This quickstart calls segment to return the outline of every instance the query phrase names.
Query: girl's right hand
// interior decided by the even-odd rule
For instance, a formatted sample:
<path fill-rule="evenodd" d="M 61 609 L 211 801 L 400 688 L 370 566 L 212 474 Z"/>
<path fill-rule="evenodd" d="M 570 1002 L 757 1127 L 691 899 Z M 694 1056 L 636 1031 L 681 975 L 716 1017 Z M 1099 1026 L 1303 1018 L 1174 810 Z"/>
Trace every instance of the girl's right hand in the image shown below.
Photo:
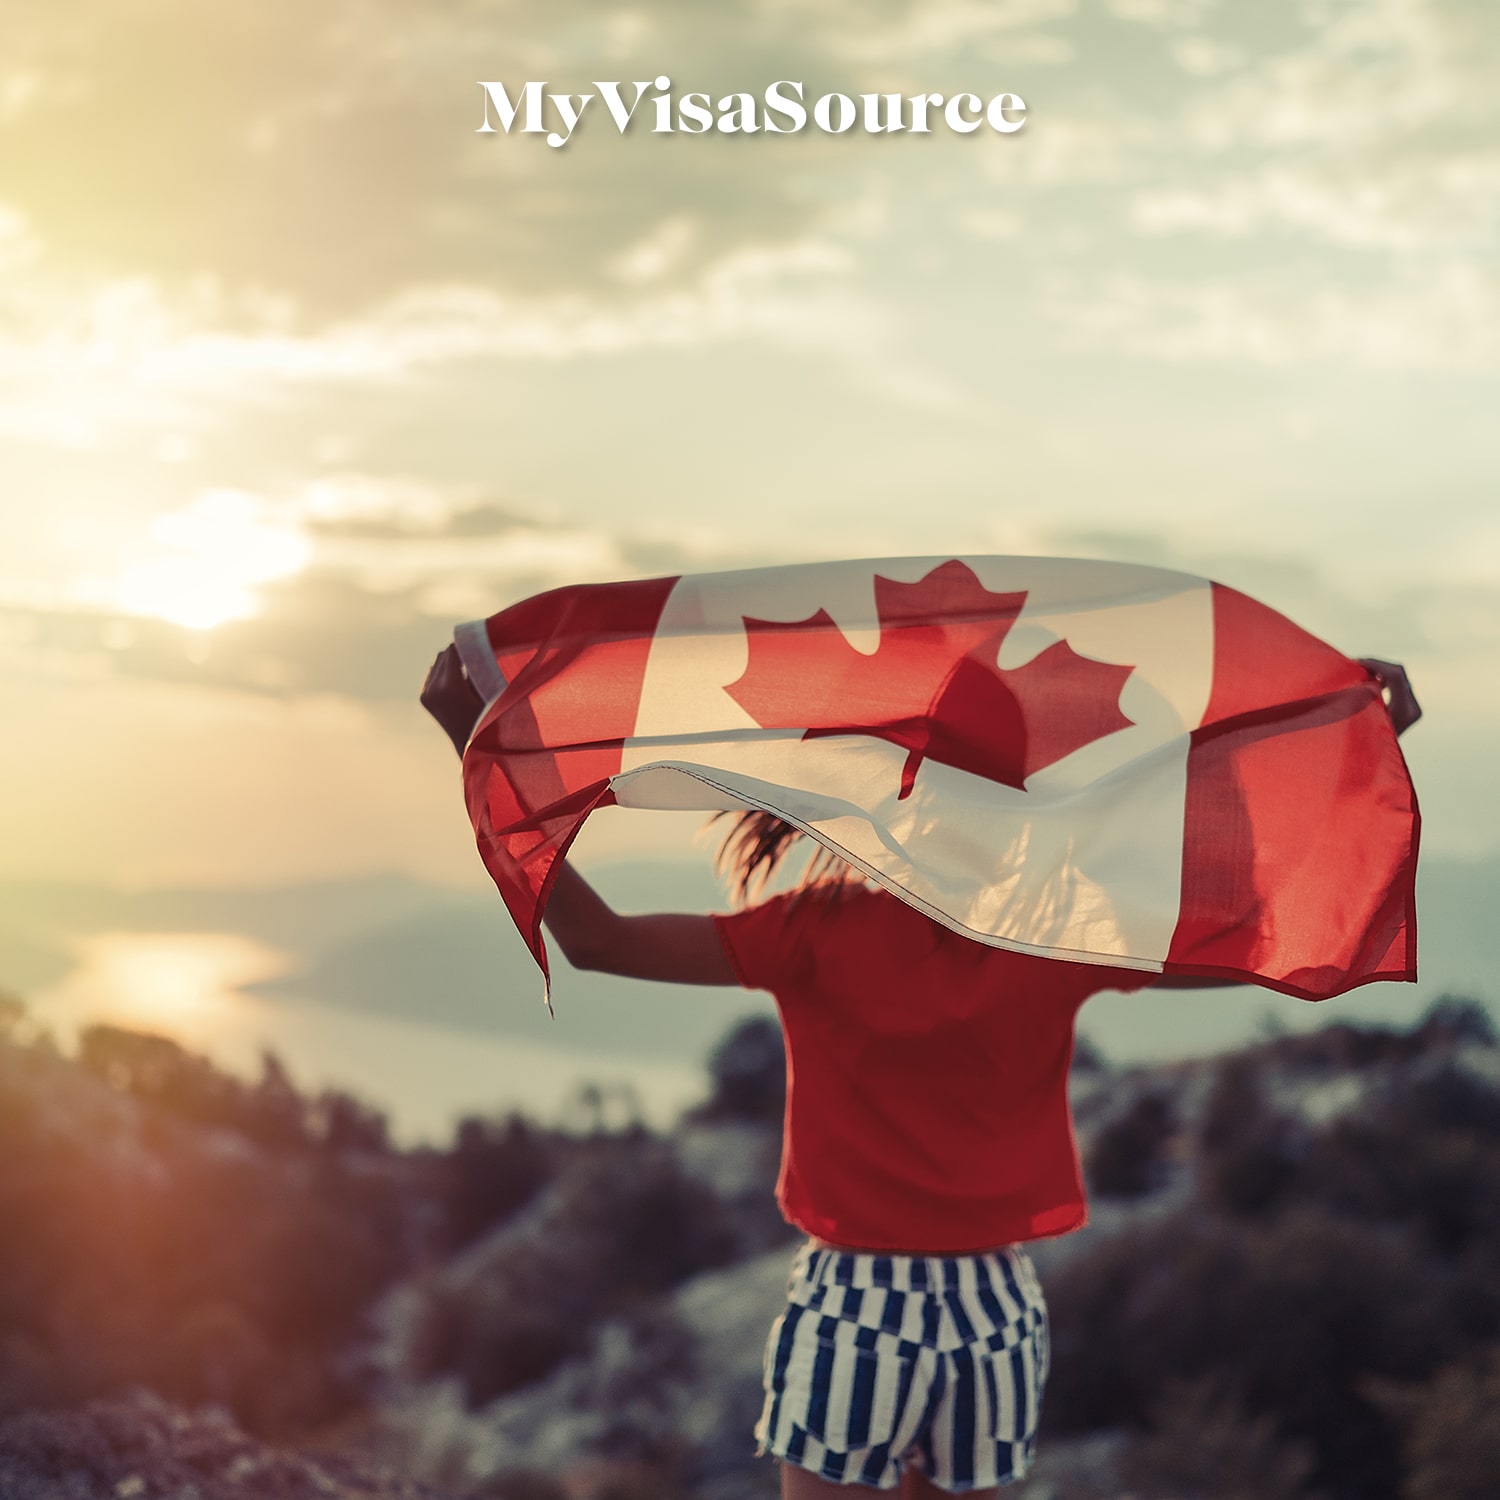
<path fill-rule="evenodd" d="M 448 735 L 458 753 L 462 754 L 484 705 L 477 691 L 467 677 L 455 645 L 451 644 L 438 654 L 428 672 L 418 699 Z"/>

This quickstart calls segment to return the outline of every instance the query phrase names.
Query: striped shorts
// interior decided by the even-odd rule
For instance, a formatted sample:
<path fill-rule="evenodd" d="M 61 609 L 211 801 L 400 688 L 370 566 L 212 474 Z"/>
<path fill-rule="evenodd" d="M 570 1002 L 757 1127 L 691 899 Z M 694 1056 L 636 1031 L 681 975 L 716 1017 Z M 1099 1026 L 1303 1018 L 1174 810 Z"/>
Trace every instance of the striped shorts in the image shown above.
<path fill-rule="evenodd" d="M 807 1244 L 793 1262 L 787 1307 L 771 1328 L 764 1359 L 765 1401 L 756 1433 L 760 1454 L 770 1454 L 836 1482 L 895 1488 L 906 1465 L 920 1467 L 935 1487 L 958 1493 L 1023 1478 L 1033 1459 L 1041 1395 L 1049 1360 L 1045 1301 L 1030 1259 L 1019 1246 L 984 1254 L 949 1257 L 839 1252 Z"/>

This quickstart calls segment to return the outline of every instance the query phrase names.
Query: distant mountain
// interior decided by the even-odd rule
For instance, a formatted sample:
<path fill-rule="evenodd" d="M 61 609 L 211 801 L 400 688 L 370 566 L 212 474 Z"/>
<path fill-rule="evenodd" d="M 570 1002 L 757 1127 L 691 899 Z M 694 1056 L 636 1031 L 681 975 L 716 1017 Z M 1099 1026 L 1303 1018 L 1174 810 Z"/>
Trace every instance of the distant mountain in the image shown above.
<path fill-rule="evenodd" d="M 542 978 L 496 894 L 425 903 L 408 914 L 324 946 L 297 972 L 256 987 L 257 993 L 484 1033 L 603 1052 L 699 1062 L 735 1017 L 773 1004 L 732 990 L 642 983 L 572 969 L 552 945 L 554 1018 L 542 1005 Z M 604 897 L 623 910 L 710 910 L 724 905 L 717 885 L 703 867 L 674 862 L 644 861 L 615 864 L 599 871 L 596 882 Z"/>
<path fill-rule="evenodd" d="M 698 1062 L 734 1016 L 771 1005 L 769 999 L 718 990 L 646 984 L 575 971 L 553 953 L 555 1020 L 542 1007 L 540 977 L 497 896 L 482 886 L 459 893 L 393 874 L 255 889 L 125 891 L 101 886 L 0 882 L 0 986 L 25 995 L 57 980 L 71 965 L 70 944 L 87 933 L 107 930 L 239 932 L 292 955 L 292 970 L 259 992 L 286 1001 L 416 1021 L 475 1034 L 542 1041 L 557 1047 Z M 1473 860 L 1424 859 L 1419 882 L 1420 985 L 1373 985 L 1315 1007 L 1251 987 L 1210 992 L 1161 992 L 1091 1001 L 1082 1028 L 1105 1052 L 1122 1060 L 1205 1054 L 1238 1044 L 1268 1028 L 1310 1029 L 1340 1018 L 1406 1022 L 1444 991 L 1468 992 L 1494 1006 L 1499 997 L 1491 934 L 1500 904 L 1500 853 Z M 624 910 L 711 910 L 726 903 L 704 862 L 634 861 L 611 864 L 593 873 L 604 895 Z"/>
<path fill-rule="evenodd" d="M 116 886 L 9 878 L 0 880 L 0 982 L 15 985 L 35 983 L 18 975 L 15 960 L 28 944 L 65 957 L 68 940 L 106 930 L 166 932 L 212 931 L 241 933 L 273 947 L 294 950 L 313 949 L 430 904 L 441 905 L 453 899 L 453 893 L 400 874 L 386 874 L 245 888 L 153 888 L 134 890 Z"/>
<path fill-rule="evenodd" d="M 0 880 L 0 990 L 31 997 L 63 979 L 74 966 L 78 942 L 102 932 L 225 932 L 245 935 L 277 950 L 300 954 L 317 952 L 329 944 L 401 916 L 451 902 L 453 894 L 398 874 L 378 875 L 256 888 L 132 890 L 111 886 L 51 881 Z"/>

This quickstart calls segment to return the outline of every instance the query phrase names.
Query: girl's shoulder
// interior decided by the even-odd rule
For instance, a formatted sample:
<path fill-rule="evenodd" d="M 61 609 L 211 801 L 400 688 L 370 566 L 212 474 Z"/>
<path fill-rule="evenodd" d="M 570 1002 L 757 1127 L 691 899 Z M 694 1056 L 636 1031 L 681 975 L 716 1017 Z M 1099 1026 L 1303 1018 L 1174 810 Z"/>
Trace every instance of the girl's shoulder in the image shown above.
<path fill-rule="evenodd" d="M 818 918 L 855 919 L 907 904 L 873 881 L 857 874 L 848 877 L 814 881 L 782 893 L 787 899 L 787 909 Z"/>

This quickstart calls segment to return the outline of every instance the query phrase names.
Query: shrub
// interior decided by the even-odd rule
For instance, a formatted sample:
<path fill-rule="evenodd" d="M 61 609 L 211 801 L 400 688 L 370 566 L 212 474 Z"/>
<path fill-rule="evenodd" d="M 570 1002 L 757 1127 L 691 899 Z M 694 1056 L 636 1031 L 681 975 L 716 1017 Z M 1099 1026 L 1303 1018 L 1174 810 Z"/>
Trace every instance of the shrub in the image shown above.
<path fill-rule="evenodd" d="M 1473 1343 L 1466 1296 L 1413 1238 L 1307 1210 L 1256 1228 L 1180 1214 L 1113 1238 L 1063 1267 L 1049 1290 L 1056 1355 L 1047 1398 L 1049 1426 L 1076 1432 L 1106 1427 L 1147 1425 L 1160 1394 L 1173 1379 L 1200 1380 L 1232 1370 L 1249 1414 L 1270 1417 L 1288 1438 L 1308 1443 L 1316 1458 L 1315 1480 L 1332 1494 L 1352 1500 L 1396 1500 L 1397 1438 L 1389 1422 L 1363 1391 L 1369 1376 L 1419 1381 Z"/>
<path fill-rule="evenodd" d="M 571 1500 L 570 1492 L 560 1481 L 542 1471 L 529 1469 L 516 1469 L 497 1474 L 466 1493 L 465 1500 Z"/>
<path fill-rule="evenodd" d="M 330 1090 L 309 1101 L 299 1093 L 279 1059 L 271 1052 L 262 1053 L 260 1079 L 251 1085 L 229 1075 L 167 1037 L 101 1024 L 87 1027 L 80 1037 L 79 1060 L 83 1067 L 120 1092 L 131 1095 L 159 1115 L 183 1122 L 231 1130 L 272 1151 L 291 1151 L 310 1148 L 383 1154 L 390 1149 L 385 1115 L 339 1090 Z"/>
<path fill-rule="evenodd" d="M 588 1142 L 559 1176 L 523 1232 L 500 1244 L 482 1267 L 460 1283 L 439 1283 L 428 1292 L 414 1358 L 424 1376 L 450 1370 L 461 1378 L 471 1408 L 547 1376 L 563 1360 L 583 1352 L 600 1320 L 625 1313 L 700 1270 L 726 1263 L 734 1253 L 734 1239 L 719 1199 L 681 1172 L 670 1149 L 649 1137 L 631 1135 Z"/>
<path fill-rule="evenodd" d="M 611 1307 L 623 1307 L 638 1298 L 663 1291 L 698 1271 L 725 1264 L 734 1256 L 734 1240 L 722 1205 L 710 1190 L 682 1173 L 670 1148 L 651 1140 L 636 1142 L 626 1139 L 585 1154 L 560 1180 L 556 1230 L 584 1247 L 598 1261 Z"/>
<path fill-rule="evenodd" d="M 411 1347 L 411 1374 L 420 1379 L 442 1374 L 456 1375 L 463 1385 L 466 1404 L 471 1410 L 546 1376 L 562 1362 L 584 1351 L 590 1332 L 587 1319 L 576 1315 L 572 1299 L 526 1281 L 513 1265 L 501 1265 L 479 1280 L 459 1284 L 437 1281 L 424 1289 Z"/>
<path fill-rule="evenodd" d="M 739 1022 L 717 1045 L 707 1062 L 713 1089 L 707 1102 L 697 1112 L 699 1118 L 710 1120 L 732 1119 L 780 1125 L 785 1107 L 785 1055 L 781 1030 L 775 1019 L 759 1015 Z"/>
<path fill-rule="evenodd" d="M 1091 1190 L 1100 1195 L 1135 1199 L 1158 1187 L 1163 1179 L 1166 1165 L 1164 1149 L 1178 1127 L 1176 1111 L 1168 1095 L 1148 1092 L 1136 1100 L 1122 1114 L 1099 1130 L 1084 1162 Z"/>
<path fill-rule="evenodd" d="M 1401 1425 L 1408 1471 L 1402 1500 L 1489 1500 L 1500 1492 L 1500 1348 L 1490 1348 L 1482 1358 L 1449 1366 L 1425 1385 L 1404 1387 L 1372 1382 L 1371 1395 Z"/>
<path fill-rule="evenodd" d="M 1379 1098 L 1376 1113 L 1395 1129 L 1459 1131 L 1500 1144 L 1500 1090 L 1495 1083 L 1447 1060 L 1439 1066 L 1399 1076 Z"/>
<path fill-rule="evenodd" d="M 21 999 L 7 991 L 0 990 L 0 1040 L 10 1040 L 18 1035 L 26 1019 L 27 1007 Z"/>
<path fill-rule="evenodd" d="M 1315 1500 L 1308 1483 L 1315 1463 L 1309 1444 L 1286 1439 L 1270 1416 L 1249 1414 L 1242 1400 L 1223 1382 L 1213 1379 L 1170 1382 L 1152 1415 L 1152 1431 L 1132 1439 L 1121 1456 L 1121 1478 L 1140 1496 L 1169 1496 L 1182 1500 Z"/>
<path fill-rule="evenodd" d="M 449 1249 L 460 1249 L 519 1210 L 535 1196 L 554 1170 L 554 1152 L 539 1131 L 514 1113 L 499 1124 L 469 1118 L 460 1122 L 453 1149 L 444 1163 L 446 1180 L 443 1194 L 444 1240 Z"/>
<path fill-rule="evenodd" d="M 1294 1136 L 1289 1122 L 1266 1104 L 1256 1063 L 1242 1055 L 1226 1059 L 1216 1070 L 1199 1127 L 1199 1192 L 1210 1205 L 1233 1215 L 1262 1215 L 1284 1195 L 1295 1170 Z"/>
<path fill-rule="evenodd" d="M 1493 1047 L 1500 1043 L 1494 1019 L 1488 1008 L 1479 1000 L 1470 996 L 1443 994 L 1431 1005 L 1416 1028 L 1416 1034 L 1429 1045 L 1438 1044 L 1448 1045 L 1465 1043 Z"/>
<path fill-rule="evenodd" d="M 1312 1146 L 1298 1173 L 1297 1191 L 1303 1198 L 1320 1201 L 1344 1214 L 1373 1222 L 1392 1221 L 1413 1223 L 1436 1250 L 1446 1256 L 1461 1252 L 1479 1237 L 1492 1246 L 1500 1240 L 1500 1151 L 1474 1139 L 1451 1133 L 1418 1132 L 1408 1135 L 1370 1121 L 1342 1121 Z"/>
<path fill-rule="evenodd" d="M 341 1374 L 343 1357 L 374 1298 L 406 1265 L 411 1177 L 394 1174 L 385 1158 L 348 1160 L 334 1141 L 353 1134 L 373 1144 L 378 1116 L 351 1102 L 328 1113 L 332 1136 L 306 1128 L 320 1106 L 309 1106 L 272 1064 L 259 1084 L 244 1085 L 166 1039 L 96 1027 L 83 1039 L 87 1069 L 130 1098 L 111 1101 L 61 1059 L 51 1060 L 46 1089 L 0 1089 L 0 1374 L 0 1405 L 47 1398 L 75 1402 L 140 1383 L 183 1401 L 220 1401 L 260 1432 L 287 1433 L 337 1417 L 355 1397 L 352 1383 Z"/>
<path fill-rule="evenodd" d="M 1109 1061 L 1100 1048 L 1088 1038 L 1080 1035 L 1075 1038 L 1071 1061 L 1071 1066 L 1074 1071 L 1081 1073 L 1092 1073 L 1109 1071 Z"/>
<path fill-rule="evenodd" d="M 1460 1068 L 1447 1064 L 1403 1073 L 1377 1090 L 1358 1113 L 1339 1120 L 1311 1141 L 1291 1184 L 1296 1195 L 1365 1221 L 1405 1223 L 1414 1226 L 1435 1250 L 1447 1257 L 1477 1252 L 1500 1264 L 1500 1090 Z"/>
<path fill-rule="evenodd" d="M 586 1324 L 570 1319 L 564 1307 L 526 1304 L 522 1299 L 497 1299 L 481 1302 L 477 1310 L 471 1302 L 459 1309 L 467 1322 L 455 1370 L 464 1387 L 466 1405 L 473 1410 L 501 1396 L 543 1379 L 566 1360 L 585 1352 L 591 1330 Z"/>

